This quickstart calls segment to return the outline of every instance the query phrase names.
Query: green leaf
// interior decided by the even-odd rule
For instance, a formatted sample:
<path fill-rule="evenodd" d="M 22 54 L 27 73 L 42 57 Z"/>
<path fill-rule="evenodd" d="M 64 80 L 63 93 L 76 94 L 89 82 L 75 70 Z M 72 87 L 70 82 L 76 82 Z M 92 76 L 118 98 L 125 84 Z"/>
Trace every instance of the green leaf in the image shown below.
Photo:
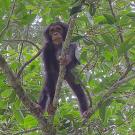
<path fill-rule="evenodd" d="M 16 99 L 16 95 L 15 91 L 12 91 L 12 92 L 10 96 L 8 101 L 10 102 L 8 103 L 13 103 Z"/>
<path fill-rule="evenodd" d="M 86 57 L 87 59 L 87 50 L 84 50 L 81 54 L 80 59 L 81 57 L 81 63 L 85 64 L 87 61 Z"/>
<path fill-rule="evenodd" d="M 28 15 L 28 14 L 24 16 L 23 15 L 22 22 L 20 22 L 24 25 L 29 24 L 31 24 L 34 20 L 36 16 L 36 14 Z"/>
<path fill-rule="evenodd" d="M 17 5 L 15 12 L 14 10 L 14 14 L 19 18 L 22 18 L 26 13 L 27 15 L 27 9 L 26 11 L 25 4 L 23 3 L 19 3 L 18 7 Z"/>
<path fill-rule="evenodd" d="M 0 109 L 4 109 L 7 108 L 7 101 L 5 101 L 1 100 L 0 103 Z"/>
<path fill-rule="evenodd" d="M 114 24 L 115 22 L 115 20 L 113 16 L 109 14 L 103 14 L 106 19 L 109 25 L 110 24 Z"/>
<path fill-rule="evenodd" d="M 10 5 L 11 0 L 0 0 L 0 7 L 2 7 L 4 9 L 8 9 Z"/>
<path fill-rule="evenodd" d="M 111 61 L 113 58 L 113 57 L 112 53 L 108 50 L 109 51 L 105 51 L 104 56 L 107 61 Z"/>
<path fill-rule="evenodd" d="M 130 21 L 129 16 L 128 18 L 125 14 L 124 16 L 120 16 L 117 20 L 120 22 L 118 22 L 120 26 L 129 26 L 130 25 Z"/>
<path fill-rule="evenodd" d="M 131 47 L 135 45 L 134 41 L 133 43 L 131 42 L 134 38 L 135 40 L 135 33 L 134 32 L 130 34 L 124 42 L 123 42 L 118 50 L 118 54 L 120 55 L 128 51 Z"/>
<path fill-rule="evenodd" d="M 25 128 L 29 128 L 36 127 L 38 123 L 36 119 L 31 115 L 27 115 L 24 119 L 24 126 Z"/>
<path fill-rule="evenodd" d="M 24 123 L 23 122 L 24 117 L 22 112 L 20 111 L 22 110 L 13 110 L 16 120 L 20 123 Z"/>
<path fill-rule="evenodd" d="M 74 36 L 72 39 L 72 42 L 75 42 L 83 38 L 83 36 L 79 35 L 78 36 Z"/>
<path fill-rule="evenodd" d="M 101 35 L 104 40 L 106 43 L 106 44 L 111 45 L 112 45 L 114 41 L 113 40 L 112 36 L 109 34 L 103 34 Z"/>
<path fill-rule="evenodd" d="M 133 119 L 131 126 L 132 129 L 135 130 L 135 119 Z"/>
<path fill-rule="evenodd" d="M 10 96 L 12 92 L 10 89 L 8 89 L 4 90 L 1 94 L 1 96 L 5 98 Z"/>
<path fill-rule="evenodd" d="M 83 38 L 83 42 L 87 45 L 91 45 L 92 44 L 93 45 L 94 44 L 93 41 L 85 39 L 86 38 Z"/>
<path fill-rule="evenodd" d="M 31 66 L 30 64 L 30 69 L 31 71 L 35 69 L 36 67 L 36 65 L 32 64 Z"/>
<path fill-rule="evenodd" d="M 110 105 L 112 103 L 112 99 L 110 98 L 106 100 L 102 105 L 99 110 L 99 114 L 101 119 L 104 121 L 105 119 L 106 111 L 106 107 Z"/>
<path fill-rule="evenodd" d="M 106 18 L 103 16 L 98 16 L 96 17 L 95 18 L 95 22 L 97 22 L 99 24 L 106 24 L 107 22 Z"/>
<path fill-rule="evenodd" d="M 115 101 L 119 103 L 125 104 L 127 102 L 123 99 L 116 99 Z"/>
<path fill-rule="evenodd" d="M 4 112 L 7 110 L 5 109 L 4 109 L 0 108 L 0 115 L 4 115 Z"/>
<path fill-rule="evenodd" d="M 131 12 L 126 15 L 130 17 L 135 17 L 135 12 Z"/>
<path fill-rule="evenodd" d="M 105 119 L 106 107 L 107 106 L 103 105 L 102 106 L 99 110 L 99 115 L 103 122 Z"/>

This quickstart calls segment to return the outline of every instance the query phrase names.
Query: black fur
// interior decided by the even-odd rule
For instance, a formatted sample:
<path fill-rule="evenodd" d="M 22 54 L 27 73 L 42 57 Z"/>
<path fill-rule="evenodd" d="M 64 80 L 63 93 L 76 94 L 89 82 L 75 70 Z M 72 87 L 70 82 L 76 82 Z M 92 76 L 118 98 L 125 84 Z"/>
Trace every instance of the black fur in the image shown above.
<path fill-rule="evenodd" d="M 62 27 L 64 32 L 63 35 L 62 34 L 64 41 L 68 30 L 68 25 L 64 23 L 60 22 L 56 22 L 48 26 L 44 33 L 44 34 L 46 41 L 43 53 L 43 60 L 45 68 L 46 80 L 45 85 L 41 93 L 40 99 L 39 102 L 40 105 L 43 110 L 45 109 L 47 105 L 47 101 L 49 101 L 49 104 L 52 104 L 55 92 L 56 85 L 59 73 L 59 61 L 57 60 L 56 53 L 57 55 L 58 51 L 61 51 L 62 45 L 59 46 L 61 47 L 55 48 L 50 36 L 49 33 L 50 26 L 59 25 Z M 72 44 L 72 42 L 70 45 L 68 54 L 69 54 L 71 58 L 71 62 L 66 66 L 66 72 L 65 79 L 76 95 L 78 99 L 80 107 L 81 113 L 82 113 L 88 110 L 88 104 L 86 96 L 80 84 L 78 84 L 75 82 L 75 78 L 71 72 L 71 69 L 75 67 L 79 62 L 76 58 L 75 56 L 76 44 Z"/>

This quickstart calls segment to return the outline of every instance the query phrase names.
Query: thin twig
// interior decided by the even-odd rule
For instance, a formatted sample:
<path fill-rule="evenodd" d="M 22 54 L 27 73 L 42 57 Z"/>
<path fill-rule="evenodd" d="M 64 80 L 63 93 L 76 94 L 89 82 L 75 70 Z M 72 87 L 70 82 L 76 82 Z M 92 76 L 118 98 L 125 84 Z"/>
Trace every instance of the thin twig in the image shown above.
<path fill-rule="evenodd" d="M 16 0 L 13 1 L 13 5 L 11 11 L 11 12 L 6 25 L 5 28 L 4 27 L 0 34 L 0 37 L 3 35 L 6 30 L 7 29 L 8 29 L 11 19 L 12 16 L 14 11 L 15 7 Z"/>
<path fill-rule="evenodd" d="M 110 97 L 112 93 L 116 92 L 118 87 L 123 84 L 135 78 L 135 74 L 132 75 L 126 78 L 119 80 L 109 88 L 107 93 L 105 93 L 101 100 L 100 100 L 96 106 L 88 117 L 90 118 L 96 111 L 96 110 L 100 108 L 105 101 Z"/>
<path fill-rule="evenodd" d="M 115 129 L 123 125 L 124 123 L 125 125 L 125 123 L 130 121 L 131 123 L 131 119 L 134 117 L 135 113 L 135 112 L 131 112 L 133 113 L 129 114 L 128 119 L 128 121 L 127 120 L 127 119 L 123 121 L 117 125 L 116 123 L 115 128 Z M 106 129 L 104 129 L 104 133 L 106 133 L 114 129 L 112 128 L 114 127 L 110 127 Z"/>
<path fill-rule="evenodd" d="M 17 78 L 20 78 L 20 76 L 26 66 L 28 65 L 40 55 L 43 49 L 42 49 L 38 51 L 36 55 L 33 56 L 29 61 L 25 62 L 18 72 L 17 74 Z"/>
<path fill-rule="evenodd" d="M 121 43 L 125 42 L 124 41 L 124 39 L 122 33 L 122 29 L 118 24 L 117 26 L 118 34 L 120 38 Z M 108 0 L 111 11 L 112 14 L 116 22 L 116 16 L 113 9 L 112 4 L 112 0 Z M 126 51 L 124 55 L 127 65 L 127 66 L 130 65 L 130 61 L 127 53 Z"/>
<path fill-rule="evenodd" d="M 23 50 L 24 44 L 24 40 L 21 45 L 21 49 L 20 50 L 18 59 L 19 61 L 20 62 Z M 29 25 L 27 26 L 26 37 L 25 35 L 27 41 L 28 38 L 29 30 Z"/>
<path fill-rule="evenodd" d="M 128 66 L 126 70 L 122 76 L 121 76 L 119 80 L 121 80 L 125 78 L 132 69 L 133 64 L 132 64 L 128 65 Z"/>
<path fill-rule="evenodd" d="M 87 68 L 89 67 L 89 71 L 90 70 L 94 69 L 97 63 L 98 59 L 98 52 L 95 46 L 94 52 L 95 52 L 88 62 L 86 63 L 80 72 L 80 74 Z M 90 64 L 92 61 L 93 60 L 94 60 L 94 64 L 90 65 Z M 95 59 L 95 57 L 96 57 L 96 58 Z"/>
<path fill-rule="evenodd" d="M 14 134 L 12 135 L 20 135 L 33 132 L 39 130 L 41 130 L 41 128 L 39 127 L 35 128 L 34 128 L 27 130 L 21 131 Z"/>
<path fill-rule="evenodd" d="M 2 41 L 9 42 L 25 42 L 29 43 L 35 47 L 36 47 L 37 50 L 41 50 L 40 49 L 36 44 L 31 41 L 27 40 L 15 39 L 11 40 L 4 40 Z"/>

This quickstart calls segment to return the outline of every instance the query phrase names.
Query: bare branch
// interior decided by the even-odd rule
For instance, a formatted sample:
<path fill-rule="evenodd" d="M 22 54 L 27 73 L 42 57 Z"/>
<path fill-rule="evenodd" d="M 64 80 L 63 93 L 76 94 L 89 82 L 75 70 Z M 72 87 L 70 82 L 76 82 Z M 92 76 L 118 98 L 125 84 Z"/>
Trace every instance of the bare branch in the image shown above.
<path fill-rule="evenodd" d="M 21 44 L 21 46 L 18 59 L 19 61 L 20 62 L 23 50 L 24 44 L 24 40 Z M 26 32 L 26 37 L 25 35 L 27 41 L 28 38 L 29 32 L 29 29 L 30 25 L 28 24 Z"/>
<path fill-rule="evenodd" d="M 41 50 L 40 49 L 36 44 L 31 41 L 27 40 L 15 39 L 11 40 L 4 40 L 2 41 L 9 42 L 25 42 L 29 43 L 35 47 L 36 47 L 37 50 Z"/>
<path fill-rule="evenodd" d="M 25 67 L 28 65 L 40 55 L 43 49 L 42 49 L 38 51 L 37 54 L 32 57 L 29 61 L 25 62 L 18 72 L 17 77 L 18 78 L 19 78 Z"/>

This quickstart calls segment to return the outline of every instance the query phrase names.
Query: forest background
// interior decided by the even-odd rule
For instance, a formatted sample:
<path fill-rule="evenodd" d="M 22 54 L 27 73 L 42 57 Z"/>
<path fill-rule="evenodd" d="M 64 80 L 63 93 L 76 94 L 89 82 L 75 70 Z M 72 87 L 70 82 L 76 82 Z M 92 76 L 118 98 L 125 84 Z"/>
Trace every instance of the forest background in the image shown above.
<path fill-rule="evenodd" d="M 72 41 L 78 43 L 80 57 L 79 58 L 81 65 L 78 67 L 80 72 L 78 77 L 82 82 L 86 89 L 88 97 L 90 95 L 92 99 L 92 114 L 83 125 L 76 99 L 68 86 L 64 81 L 60 94 L 59 104 L 53 122 L 53 126 L 55 129 L 55 134 L 62 135 L 121 135 L 135 135 L 135 1 L 133 0 L 61 0 L 0 0 L 0 81 L 0 135 L 19 135 L 23 134 L 28 135 L 39 135 L 53 129 L 46 129 L 48 123 L 46 122 L 49 118 L 46 113 L 44 117 L 36 108 L 35 104 L 37 101 L 44 82 L 44 76 L 42 60 L 40 54 L 44 43 L 43 34 L 44 29 L 51 23 L 58 21 L 60 21 L 68 23 L 70 16 L 77 12 L 77 16 L 72 37 Z"/>

